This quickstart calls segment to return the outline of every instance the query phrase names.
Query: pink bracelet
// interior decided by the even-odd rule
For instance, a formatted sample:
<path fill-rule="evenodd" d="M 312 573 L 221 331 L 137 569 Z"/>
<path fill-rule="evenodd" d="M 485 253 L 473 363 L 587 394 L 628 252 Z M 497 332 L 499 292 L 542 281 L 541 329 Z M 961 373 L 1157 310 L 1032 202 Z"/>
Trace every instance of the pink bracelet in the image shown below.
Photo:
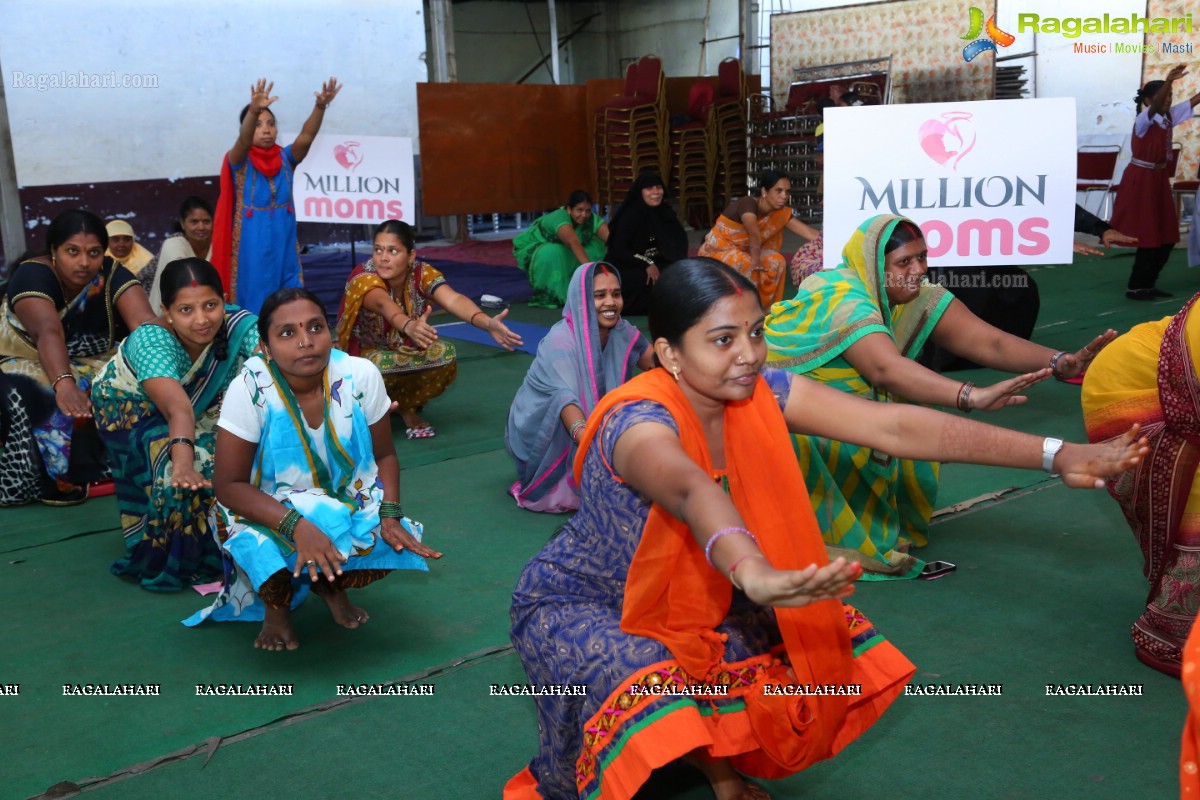
<path fill-rule="evenodd" d="M 758 545 L 758 540 L 751 532 L 744 528 L 737 527 L 721 528 L 713 534 L 704 547 L 705 557 L 709 564 L 715 568 L 715 565 L 711 558 L 711 551 L 717 540 L 726 535 L 734 533 L 739 533 L 748 537 Z"/>

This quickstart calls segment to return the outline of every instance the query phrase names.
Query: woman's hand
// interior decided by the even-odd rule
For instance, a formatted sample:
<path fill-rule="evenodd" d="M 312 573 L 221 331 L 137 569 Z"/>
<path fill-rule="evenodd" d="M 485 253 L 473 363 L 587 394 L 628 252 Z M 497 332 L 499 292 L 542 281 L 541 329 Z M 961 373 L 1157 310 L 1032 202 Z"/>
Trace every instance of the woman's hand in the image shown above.
<path fill-rule="evenodd" d="M 410 322 L 402 326 L 404 335 L 411 340 L 421 349 L 426 349 L 437 341 L 439 337 L 437 330 L 427 322 L 433 308 L 427 307 L 419 317 L 410 317 Z"/>
<path fill-rule="evenodd" d="M 54 390 L 57 406 L 65 415 L 76 418 L 92 418 L 92 406 L 88 397 L 72 379 L 64 378 L 55 386 Z"/>
<path fill-rule="evenodd" d="M 501 346 L 510 351 L 514 350 L 515 347 L 523 345 L 522 337 L 507 327 L 502 321 L 509 313 L 509 309 L 506 308 L 494 317 L 490 318 L 486 328 L 494 340 Z"/>
<path fill-rule="evenodd" d="M 1056 365 L 1056 376 L 1060 378 L 1074 378 L 1084 372 L 1098 353 L 1106 346 L 1117 338 L 1118 334 L 1115 330 L 1110 329 L 1097 337 L 1074 354 L 1069 353 L 1061 357 Z"/>
<path fill-rule="evenodd" d="M 296 563 L 293 573 L 293 577 L 300 577 L 302 571 L 307 571 L 311 581 L 315 583 L 319 579 L 318 568 L 326 577 L 332 583 L 342 572 L 341 566 L 349 559 L 341 555 L 330 539 L 314 525 L 306 520 L 301 519 L 293 533 L 296 550 Z"/>
<path fill-rule="evenodd" d="M 848 562 L 841 557 L 831 563 L 819 568 L 814 564 L 804 569 L 796 571 L 782 571 L 772 568 L 765 558 L 752 556 L 737 566 L 734 577 L 741 585 L 748 598 L 762 605 L 785 607 L 800 607 L 820 601 L 847 597 L 855 592 L 853 583 L 863 572 L 858 562 Z"/>
<path fill-rule="evenodd" d="M 279 98 L 270 94 L 273 88 L 273 82 L 268 83 L 266 79 L 259 78 L 251 88 L 250 111 L 256 118 L 258 113 L 267 108 Z"/>
<path fill-rule="evenodd" d="M 968 397 L 969 408 L 990 411 L 1027 402 L 1027 397 L 1018 393 L 1037 383 L 1044 381 L 1053 374 L 1048 367 L 1037 371 L 1017 376 L 986 387 L 974 387 Z"/>
<path fill-rule="evenodd" d="M 211 482 L 198 472 L 190 465 L 173 466 L 172 476 L 170 484 L 173 488 L 178 488 L 194 490 L 211 488 Z"/>
<path fill-rule="evenodd" d="M 1104 252 L 1096 248 L 1081 242 L 1077 241 L 1073 243 L 1073 252 L 1080 255 L 1103 256 Z"/>
<path fill-rule="evenodd" d="M 1113 228 L 1108 228 L 1100 237 L 1100 242 L 1106 249 L 1113 245 L 1135 247 L 1138 242 L 1137 237 L 1130 236 L 1122 233 Z"/>
<path fill-rule="evenodd" d="M 661 274 L 659 267 L 655 264 L 652 263 L 647 266 L 646 273 L 647 276 L 646 283 L 651 286 L 655 284 L 659 279 Z"/>
<path fill-rule="evenodd" d="M 400 552 L 406 549 L 421 557 L 427 558 L 438 559 L 442 558 L 442 553 L 434 550 L 416 539 L 406 530 L 399 519 L 389 517 L 380 519 L 380 530 L 382 538 L 396 551 Z"/>
<path fill-rule="evenodd" d="M 329 80 L 323 83 L 321 91 L 314 93 L 316 105 L 324 111 L 344 86 L 337 84 L 336 78 L 330 76 Z"/>
<path fill-rule="evenodd" d="M 1124 472 L 1139 463 L 1150 451 L 1146 438 L 1136 438 L 1141 426 L 1135 423 L 1127 432 L 1117 439 L 1108 442 L 1084 445 L 1066 443 L 1054 458 L 1054 470 L 1061 475 L 1062 482 L 1071 488 L 1104 488 L 1105 479 Z"/>

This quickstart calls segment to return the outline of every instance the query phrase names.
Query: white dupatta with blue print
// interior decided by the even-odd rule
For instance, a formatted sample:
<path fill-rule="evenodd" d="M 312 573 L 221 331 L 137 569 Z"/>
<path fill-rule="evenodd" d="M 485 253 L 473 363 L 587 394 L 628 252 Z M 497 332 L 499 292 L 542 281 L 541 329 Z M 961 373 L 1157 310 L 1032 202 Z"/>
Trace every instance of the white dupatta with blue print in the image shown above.
<path fill-rule="evenodd" d="M 424 559 L 406 550 L 397 552 L 379 537 L 379 506 L 383 493 L 373 452 L 371 432 L 361 405 L 362 389 L 355 387 L 348 354 L 334 349 L 324 375 L 325 393 L 323 424 L 318 432 L 325 447 L 319 448 L 292 393 L 275 366 L 257 356 L 248 360 L 229 391 L 247 391 L 263 415 L 263 427 L 253 463 L 251 482 L 286 506 L 295 509 L 329 537 L 340 553 L 350 558 L 342 570 L 375 569 L 406 569 L 429 570 Z M 242 518 L 223 505 L 217 505 L 221 518 L 228 533 L 222 544 L 226 556 L 224 585 L 212 606 L 189 617 L 183 624 L 193 626 L 207 619 L 219 620 L 262 621 L 264 609 L 256 590 L 278 570 L 295 570 L 296 550 L 271 529 Z M 306 597 L 309 580 L 303 575 L 293 599 L 293 609 Z M 422 531 L 420 523 L 404 518 L 401 523 L 419 541 Z"/>

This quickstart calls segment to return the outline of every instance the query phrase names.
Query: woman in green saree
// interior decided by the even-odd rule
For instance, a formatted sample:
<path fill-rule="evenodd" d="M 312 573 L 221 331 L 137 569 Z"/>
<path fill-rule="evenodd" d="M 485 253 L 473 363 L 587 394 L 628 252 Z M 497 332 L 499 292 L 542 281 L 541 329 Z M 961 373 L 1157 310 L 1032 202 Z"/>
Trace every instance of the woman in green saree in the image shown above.
<path fill-rule="evenodd" d="M 565 206 L 538 218 L 528 229 L 513 240 L 513 251 L 518 267 L 527 275 L 534 292 L 529 305 L 560 309 L 566 301 L 568 288 L 572 277 L 579 265 L 604 260 L 609 231 L 607 223 L 592 212 L 592 198 L 585 190 L 576 190 L 569 196 Z"/>
<path fill-rule="evenodd" d="M 908 219 L 883 214 L 864 221 L 845 246 L 839 268 L 815 273 L 803 281 L 795 298 L 775 305 L 765 324 L 769 364 L 881 402 L 901 401 L 957 407 L 962 411 L 993 410 L 1027 401 L 1021 391 L 1052 376 L 1067 378 L 1079 376 L 1099 350 L 1115 338 L 1116 331 L 1106 331 L 1076 353 L 1056 351 L 1007 333 L 982 321 L 943 287 L 926 282 L 927 248 L 919 227 Z M 936 498 L 939 464 L 894 458 L 884 453 L 818 437 L 793 435 L 795 449 L 830 554 L 858 560 L 873 577 L 914 578 L 925 563 L 907 553 L 911 546 L 924 546 Z M 989 386 L 976 386 L 937 374 L 914 361 L 928 341 L 990 368 L 1022 374 Z"/>

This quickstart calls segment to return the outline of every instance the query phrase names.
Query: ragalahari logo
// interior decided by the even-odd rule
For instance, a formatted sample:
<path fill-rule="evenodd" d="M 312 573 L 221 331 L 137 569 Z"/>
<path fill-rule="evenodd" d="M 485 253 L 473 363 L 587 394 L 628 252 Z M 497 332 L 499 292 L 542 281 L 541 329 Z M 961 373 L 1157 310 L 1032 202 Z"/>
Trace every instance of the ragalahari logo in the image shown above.
<path fill-rule="evenodd" d="M 338 163 L 345 168 L 352 171 L 364 160 L 364 155 L 359 151 L 360 143 L 353 141 L 349 141 L 336 145 L 334 149 L 334 156 Z"/>
<path fill-rule="evenodd" d="M 928 156 L 940 165 L 950 165 L 956 172 L 958 163 L 975 145 L 976 137 L 971 120 L 973 115 L 969 112 L 952 111 L 943 113 L 940 119 L 929 119 L 922 124 L 918 132 L 918 137 L 921 148 Z"/>
<path fill-rule="evenodd" d="M 985 24 L 983 11 L 976 7 L 971 7 L 969 11 L 970 15 L 970 27 L 968 33 L 960 38 L 964 40 L 973 40 L 963 48 L 964 61 L 969 62 L 979 55 L 986 51 L 997 52 L 997 46 L 1008 47 L 1015 41 L 1015 37 L 997 27 L 995 23 L 995 15 L 988 17 Z M 985 31 L 988 38 L 980 39 L 980 34 Z"/>

